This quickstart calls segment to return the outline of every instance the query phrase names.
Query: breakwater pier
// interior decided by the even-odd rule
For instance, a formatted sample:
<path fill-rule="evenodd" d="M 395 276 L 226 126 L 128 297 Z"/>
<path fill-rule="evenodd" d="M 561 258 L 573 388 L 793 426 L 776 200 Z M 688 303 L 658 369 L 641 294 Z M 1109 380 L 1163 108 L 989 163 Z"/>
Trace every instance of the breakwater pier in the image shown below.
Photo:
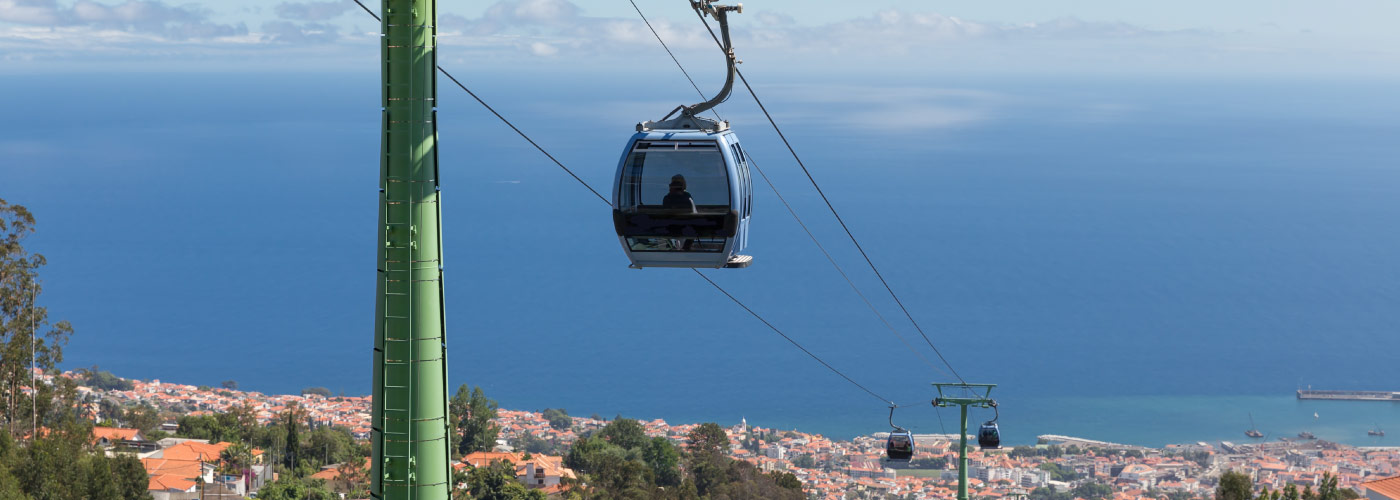
<path fill-rule="evenodd" d="M 1346 400 L 1369 401 L 1391 401 L 1400 402 L 1400 392 L 1384 391 L 1346 391 L 1301 389 L 1297 391 L 1297 398 L 1301 400 L 1309 399 L 1314 400 Z"/>

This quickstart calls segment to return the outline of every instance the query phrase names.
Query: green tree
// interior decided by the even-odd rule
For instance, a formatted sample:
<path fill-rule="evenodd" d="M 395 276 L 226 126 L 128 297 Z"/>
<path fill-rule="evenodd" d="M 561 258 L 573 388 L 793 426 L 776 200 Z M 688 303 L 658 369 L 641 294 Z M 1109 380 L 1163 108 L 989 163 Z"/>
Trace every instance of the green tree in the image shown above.
<path fill-rule="evenodd" d="M 548 408 L 543 411 L 543 417 L 548 421 L 550 426 L 557 430 L 566 430 L 572 427 L 572 419 L 564 409 L 550 409 Z"/>
<path fill-rule="evenodd" d="M 1073 496 L 1067 492 L 1060 492 L 1052 485 L 1047 487 L 1038 487 L 1032 490 L 1029 494 L 1029 500 L 1072 500 Z"/>
<path fill-rule="evenodd" d="M 1343 500 L 1343 495 L 1338 486 L 1338 478 L 1329 472 L 1325 472 L 1319 484 L 1319 488 L 1316 496 L 1317 500 Z"/>
<path fill-rule="evenodd" d="M 543 440 L 527 430 L 518 437 L 514 446 L 516 450 L 534 454 L 547 452 L 552 446 L 550 442 Z"/>
<path fill-rule="evenodd" d="M 1215 500 L 1253 500 L 1253 489 L 1252 480 L 1247 474 L 1231 470 L 1222 474 L 1214 496 Z"/>
<path fill-rule="evenodd" d="M 252 464 L 252 450 L 245 444 L 241 442 L 237 442 L 230 445 L 221 452 L 219 458 L 225 472 L 232 474 L 240 474 Z"/>
<path fill-rule="evenodd" d="M 317 395 L 328 398 L 331 397 L 332 393 L 328 388 L 322 387 L 306 387 L 301 392 L 302 395 Z"/>
<path fill-rule="evenodd" d="M 266 485 L 258 491 L 258 500 L 339 500 L 339 496 L 328 489 L 322 479 L 306 479 L 285 475 L 277 481 Z"/>
<path fill-rule="evenodd" d="M 266 432 L 266 427 L 260 424 L 257 419 L 257 411 L 250 402 L 245 401 L 242 405 L 231 406 L 227 412 L 217 415 L 216 418 L 220 426 L 228 431 L 233 439 L 225 439 L 225 441 L 238 441 L 253 444 L 261 434 Z"/>
<path fill-rule="evenodd" d="M 642 425 L 636 420 L 625 418 L 617 418 L 601 429 L 596 435 L 623 449 L 628 450 L 643 447 L 649 440 Z"/>
<path fill-rule="evenodd" d="M 1264 486 L 1259 494 L 1255 498 L 1255 500 L 1281 500 L 1283 491 L 1279 490 L 1270 491 L 1268 487 Z M 1174 500 L 1169 498 L 1168 500 Z"/>
<path fill-rule="evenodd" d="M 93 453 L 83 457 L 81 471 L 86 478 L 82 482 L 87 483 L 87 491 L 86 498 L 90 500 L 122 500 L 122 493 L 115 478 L 105 455 Z"/>
<path fill-rule="evenodd" d="M 29 500 L 30 498 L 22 489 L 19 480 L 14 477 L 3 462 L 0 462 L 0 498 L 19 500 Z"/>
<path fill-rule="evenodd" d="M 80 368 L 75 370 L 75 374 L 82 380 L 82 385 L 98 389 L 109 391 L 116 390 L 120 391 L 131 390 L 135 387 L 132 381 L 120 378 L 106 371 L 102 371 L 95 365 L 90 368 Z"/>
<path fill-rule="evenodd" d="M 326 465 L 338 463 L 344 463 L 360 456 L 359 447 L 355 440 L 351 430 L 342 426 L 321 427 L 311 431 L 306 448 L 307 458 L 312 459 L 317 465 Z"/>
<path fill-rule="evenodd" d="M 67 320 L 50 324 L 47 308 L 36 304 L 43 290 L 37 271 L 47 263 L 42 255 L 28 252 L 23 246 L 24 240 L 34 232 L 35 219 L 27 209 L 0 199 L 0 413 L 0 421 L 11 434 L 21 432 L 18 422 L 28 420 L 28 412 L 19 410 L 47 406 L 48 402 L 36 400 L 21 389 L 31 385 L 30 361 L 46 372 L 53 372 L 62 359 L 62 349 L 73 331 Z"/>
<path fill-rule="evenodd" d="M 299 434 L 299 429 L 301 425 L 301 417 L 296 404 L 292 402 L 283 414 L 284 425 L 286 430 L 286 436 L 283 460 L 283 464 L 289 471 L 296 472 L 301 458 L 301 446 Z"/>
<path fill-rule="evenodd" d="M 575 441 L 564 457 L 564 465 L 581 473 L 593 473 L 594 456 L 616 446 L 596 436 L 585 436 Z"/>
<path fill-rule="evenodd" d="M 226 380 L 221 382 L 220 386 L 225 389 L 232 390 L 238 390 L 239 385 L 236 381 L 232 380 Z"/>
<path fill-rule="evenodd" d="M 778 471 L 774 471 L 770 473 L 770 475 L 778 486 L 785 489 L 796 490 L 801 490 L 803 486 L 800 480 L 798 480 L 794 474 Z"/>
<path fill-rule="evenodd" d="M 651 469 L 655 482 L 658 486 L 669 487 L 680 485 L 682 477 L 679 469 L 680 455 L 670 441 L 663 437 L 653 437 L 643 450 L 642 455 L 643 459 Z"/>
<path fill-rule="evenodd" d="M 158 429 L 163 422 L 163 419 L 157 409 L 147 404 L 141 404 L 130 408 L 126 411 L 123 419 L 128 427 L 138 429 L 144 434 L 148 434 L 152 431 Z"/>
<path fill-rule="evenodd" d="M 510 461 L 495 461 L 488 466 L 473 469 L 469 471 L 465 482 L 467 489 L 475 500 L 545 500 L 546 497 L 542 491 L 528 489 L 515 478 L 515 467 Z"/>
<path fill-rule="evenodd" d="M 496 402 L 485 397 L 484 393 L 479 386 L 469 390 L 468 385 L 462 384 L 451 400 L 449 407 L 456 425 L 456 429 L 460 439 L 456 451 L 463 455 L 479 451 L 489 451 L 494 448 L 500 429 L 492 420 L 496 417 L 498 406 Z"/>
<path fill-rule="evenodd" d="M 1108 485 L 1090 482 L 1086 482 L 1077 486 L 1071 490 L 1070 494 L 1074 497 L 1090 500 L 1098 500 L 1109 497 L 1113 494 L 1113 488 Z M 1243 500 L 1253 500 L 1247 498 Z"/>
<path fill-rule="evenodd" d="M 1071 468 L 1061 467 L 1058 463 L 1048 462 L 1039 465 L 1038 468 L 1049 472 L 1052 480 L 1065 482 L 1072 481 L 1078 478 L 1078 474 Z"/>
<path fill-rule="evenodd" d="M 817 467 L 817 463 L 813 455 L 808 453 L 798 455 L 798 456 L 792 460 L 794 466 L 801 468 L 811 469 Z"/>
<path fill-rule="evenodd" d="M 226 429 L 215 415 L 191 416 L 178 417 L 176 435 L 183 438 L 196 439 L 206 439 L 212 442 L 231 441 L 230 439 L 225 439 L 235 435 L 231 429 Z"/>
<path fill-rule="evenodd" d="M 91 460 L 86 450 L 90 428 L 81 422 L 68 420 L 51 429 L 48 435 L 32 441 L 27 448 L 17 450 L 11 471 L 19 482 L 22 490 L 34 500 L 64 500 L 89 497 L 92 474 Z"/>
<path fill-rule="evenodd" d="M 1282 496 L 1283 500 L 1302 500 L 1302 497 L 1297 488 L 1296 485 L 1290 483 L 1285 486 Z"/>
<path fill-rule="evenodd" d="M 727 433 L 717 423 L 703 423 L 694 428 L 687 436 L 690 446 L 691 453 L 705 453 L 724 454 L 728 453 L 730 446 Z"/>
<path fill-rule="evenodd" d="M 124 500 L 151 500 L 152 496 L 149 491 L 149 477 L 146 470 L 141 461 L 131 454 L 119 454 L 110 460 L 111 470 L 119 489 Z"/>

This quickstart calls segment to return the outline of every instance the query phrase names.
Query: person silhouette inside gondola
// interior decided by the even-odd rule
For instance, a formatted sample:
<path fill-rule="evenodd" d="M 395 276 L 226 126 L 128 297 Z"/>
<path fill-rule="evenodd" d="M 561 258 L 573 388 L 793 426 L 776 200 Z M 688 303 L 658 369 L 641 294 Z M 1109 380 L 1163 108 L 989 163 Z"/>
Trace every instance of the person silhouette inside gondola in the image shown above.
<path fill-rule="evenodd" d="M 662 207 L 665 209 L 670 209 L 687 211 L 694 214 L 697 210 L 691 194 L 686 191 L 687 184 L 683 175 L 676 174 L 672 177 L 669 186 L 669 191 L 662 201 Z"/>
<path fill-rule="evenodd" d="M 669 191 L 662 201 L 662 208 L 688 213 L 696 213 L 697 209 L 692 196 L 686 190 L 687 184 L 683 175 L 678 174 L 673 176 L 669 185 Z M 691 238 L 671 239 L 672 248 L 682 251 L 689 251 L 695 241 Z"/>

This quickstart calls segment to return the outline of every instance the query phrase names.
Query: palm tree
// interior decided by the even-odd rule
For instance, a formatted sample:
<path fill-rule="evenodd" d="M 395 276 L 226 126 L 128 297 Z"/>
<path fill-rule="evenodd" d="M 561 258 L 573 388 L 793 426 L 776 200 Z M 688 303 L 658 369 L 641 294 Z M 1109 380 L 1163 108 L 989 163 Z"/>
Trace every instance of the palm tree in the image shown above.
<path fill-rule="evenodd" d="M 224 474 L 235 474 L 239 476 L 241 481 L 243 478 L 243 473 L 252 460 L 252 455 L 251 450 L 245 443 L 239 442 L 226 447 L 220 454 L 221 469 Z"/>

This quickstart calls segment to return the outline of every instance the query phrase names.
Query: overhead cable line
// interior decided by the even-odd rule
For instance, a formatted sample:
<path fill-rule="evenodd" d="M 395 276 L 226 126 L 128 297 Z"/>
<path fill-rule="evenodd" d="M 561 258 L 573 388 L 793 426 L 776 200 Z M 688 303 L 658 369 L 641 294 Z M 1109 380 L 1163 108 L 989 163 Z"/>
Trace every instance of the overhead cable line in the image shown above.
<path fill-rule="evenodd" d="M 917 357 L 936 372 L 947 374 L 947 371 L 940 368 L 931 362 L 921 353 L 908 343 L 904 338 L 855 284 L 815 236 L 760 167 L 753 160 L 750 155 L 749 163 L 760 175 L 794 219 L 840 275 L 867 306 L 877 317 L 897 338 L 904 345 Z M 634 0 L 628 0 L 663 48 L 702 99 L 706 97 L 692 78 L 639 8 Z M 716 109 L 712 107 L 710 111 L 715 114 L 716 118 L 722 119 Z"/>
<path fill-rule="evenodd" d="M 694 272 L 764 324 L 787 341 L 844 379 L 878 399 L 889 404 L 894 405 L 892 401 L 872 391 L 863 385 L 858 383 L 817 356 L 795 341 L 717 284 L 698 269 L 691 268 Z"/>
<path fill-rule="evenodd" d="M 547 151 L 468 88 L 438 64 L 435 68 L 489 111 L 562 169 L 606 204 L 613 205 L 610 201 Z M 373 12 L 359 0 L 352 0 L 379 22 L 381 18 Z"/>
<path fill-rule="evenodd" d="M 890 401 L 860 384 L 813 353 L 784 333 L 725 289 L 706 276 L 697 269 L 692 269 L 699 276 L 727 297 L 793 345 L 833 372 L 870 395 L 879 399 L 885 403 L 894 404 Z M 589 184 L 564 165 L 552 155 L 473 92 L 439 65 L 435 68 L 446 76 L 509 127 L 611 208 L 612 203 Z M 378 21 L 381 18 L 359 0 L 352 0 Z"/>
<path fill-rule="evenodd" d="M 885 288 L 905 315 L 931 348 L 959 381 L 965 384 L 966 382 L 941 352 L 934 344 L 902 302 L 844 221 L 803 162 L 774 119 L 759 98 L 741 71 L 736 68 L 735 71 L 750 94 L 806 176 L 864 259 Z M 708 31 L 723 51 L 723 45 L 702 14 L 698 10 L 696 13 Z"/>
<path fill-rule="evenodd" d="M 702 99 L 706 98 L 705 94 L 700 90 L 698 86 L 679 61 L 637 5 L 634 0 L 629 1 L 646 25 L 664 49 Z M 714 113 L 717 118 L 722 120 L 716 109 L 711 108 L 711 112 Z"/>

